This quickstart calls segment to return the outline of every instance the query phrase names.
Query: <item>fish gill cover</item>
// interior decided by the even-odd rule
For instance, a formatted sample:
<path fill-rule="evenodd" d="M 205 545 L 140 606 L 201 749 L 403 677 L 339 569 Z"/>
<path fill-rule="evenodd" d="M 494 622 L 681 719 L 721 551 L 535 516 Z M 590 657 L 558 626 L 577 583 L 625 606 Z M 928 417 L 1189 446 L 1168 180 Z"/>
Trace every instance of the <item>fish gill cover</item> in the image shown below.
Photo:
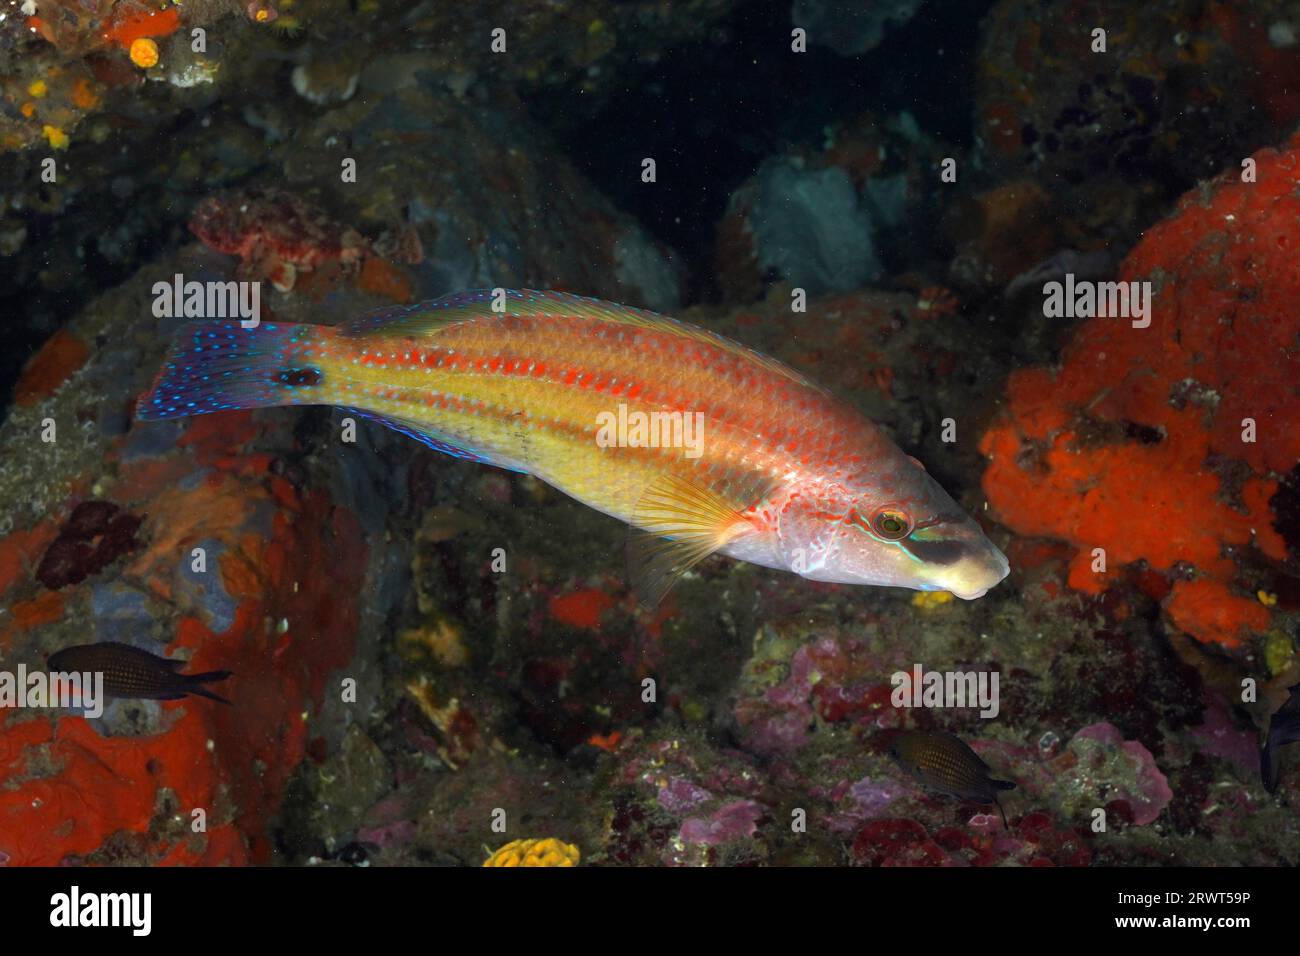
<path fill-rule="evenodd" d="M 1300 226 L 1300 1 L 1102 0 L 846 3 L 829 0 L 580 0 L 567 4 L 320 0 L 0 0 L 0 302 L 0 864 L 655 866 L 1296 865 L 1300 759 L 1290 746 L 1300 605 Z"/>

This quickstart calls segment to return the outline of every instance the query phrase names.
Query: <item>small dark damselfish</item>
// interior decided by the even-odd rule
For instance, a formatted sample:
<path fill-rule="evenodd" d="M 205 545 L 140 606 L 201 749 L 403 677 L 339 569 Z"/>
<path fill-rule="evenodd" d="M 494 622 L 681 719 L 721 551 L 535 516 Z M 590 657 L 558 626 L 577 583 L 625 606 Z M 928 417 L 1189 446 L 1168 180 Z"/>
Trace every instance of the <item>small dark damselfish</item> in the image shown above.
<path fill-rule="evenodd" d="M 925 787 L 961 799 L 997 805 L 1006 828 L 1007 819 L 997 793 L 1015 788 L 1014 782 L 992 779 L 990 768 L 967 744 L 955 735 L 944 732 L 905 731 L 894 737 L 890 748 L 891 754 L 901 767 Z"/>
<path fill-rule="evenodd" d="M 60 672 L 103 672 L 105 695 L 114 698 L 171 700 L 180 699 L 192 694 L 229 704 L 230 701 L 211 692 L 201 685 L 230 677 L 232 672 L 221 670 L 189 675 L 178 672 L 188 662 L 158 656 L 131 645 L 115 642 L 99 642 L 65 648 L 51 655 L 47 662 L 49 670 Z"/>

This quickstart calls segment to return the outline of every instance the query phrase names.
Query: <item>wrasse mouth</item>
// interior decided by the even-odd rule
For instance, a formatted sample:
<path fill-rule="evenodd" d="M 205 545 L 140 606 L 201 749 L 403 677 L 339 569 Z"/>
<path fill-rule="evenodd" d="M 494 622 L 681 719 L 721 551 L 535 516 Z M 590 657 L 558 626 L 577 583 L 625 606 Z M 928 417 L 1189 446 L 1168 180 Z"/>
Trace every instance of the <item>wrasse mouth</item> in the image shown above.
<path fill-rule="evenodd" d="M 956 568 L 951 580 L 943 582 L 944 587 L 958 597 L 965 600 L 975 600 L 981 597 L 1007 577 L 1009 573 L 1009 564 L 1005 556 L 989 542 L 986 554 L 977 559 L 968 559 L 962 563 L 966 567 Z"/>

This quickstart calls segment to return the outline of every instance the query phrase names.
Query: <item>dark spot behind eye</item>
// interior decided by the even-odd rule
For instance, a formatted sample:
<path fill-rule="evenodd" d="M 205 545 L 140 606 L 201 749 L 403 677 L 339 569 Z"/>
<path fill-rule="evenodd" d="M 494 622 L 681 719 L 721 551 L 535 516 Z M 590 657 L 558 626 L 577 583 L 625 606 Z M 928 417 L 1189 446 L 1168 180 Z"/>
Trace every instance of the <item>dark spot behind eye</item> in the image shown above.
<path fill-rule="evenodd" d="M 311 367 L 303 367 L 299 368 L 290 368 L 282 370 L 279 376 L 279 382 L 293 387 L 317 385 L 320 381 L 322 376 L 319 369 Z"/>
<path fill-rule="evenodd" d="M 948 540 L 930 541 L 909 538 L 898 542 L 913 556 L 930 564 L 941 565 L 947 565 L 955 563 L 961 559 L 966 553 L 966 546 L 960 542 Z"/>

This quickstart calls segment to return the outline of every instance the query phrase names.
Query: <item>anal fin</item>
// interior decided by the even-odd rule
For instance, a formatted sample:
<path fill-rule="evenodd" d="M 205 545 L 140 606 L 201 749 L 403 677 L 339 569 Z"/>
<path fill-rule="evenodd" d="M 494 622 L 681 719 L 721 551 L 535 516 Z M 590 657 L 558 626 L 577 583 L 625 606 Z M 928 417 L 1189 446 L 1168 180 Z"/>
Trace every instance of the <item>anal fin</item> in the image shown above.
<path fill-rule="evenodd" d="M 407 437 L 414 439 L 439 452 L 453 457 L 473 462 L 496 465 L 495 461 L 417 423 L 352 407 L 342 407 L 343 411 L 377 422 Z"/>

